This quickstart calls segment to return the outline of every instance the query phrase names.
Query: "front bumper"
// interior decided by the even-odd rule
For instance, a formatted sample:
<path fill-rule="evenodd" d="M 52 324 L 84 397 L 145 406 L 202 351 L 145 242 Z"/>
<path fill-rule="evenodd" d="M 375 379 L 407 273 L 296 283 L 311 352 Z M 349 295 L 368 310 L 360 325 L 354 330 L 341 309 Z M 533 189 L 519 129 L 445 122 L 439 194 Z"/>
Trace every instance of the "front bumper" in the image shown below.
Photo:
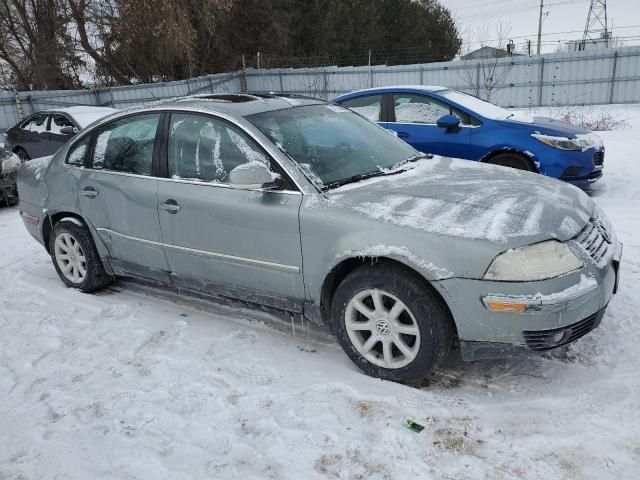
<path fill-rule="evenodd" d="M 615 242 L 610 255 L 598 264 L 594 263 L 583 250 L 582 258 L 584 266 L 577 271 L 558 277 L 542 281 L 530 282 L 501 282 L 455 278 L 443 280 L 438 283 L 456 323 L 463 359 L 468 360 L 517 356 L 550 349 L 571 343 L 597 327 L 616 288 L 622 245 Z M 487 299 L 498 301 L 523 302 L 528 306 L 521 311 L 494 311 L 487 307 Z"/>

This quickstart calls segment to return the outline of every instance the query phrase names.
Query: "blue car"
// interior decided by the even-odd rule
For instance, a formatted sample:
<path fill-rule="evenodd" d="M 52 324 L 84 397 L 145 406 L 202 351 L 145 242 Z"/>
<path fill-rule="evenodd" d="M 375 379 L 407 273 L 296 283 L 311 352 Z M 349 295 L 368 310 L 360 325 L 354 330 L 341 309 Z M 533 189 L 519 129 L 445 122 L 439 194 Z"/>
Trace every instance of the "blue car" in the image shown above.
<path fill-rule="evenodd" d="M 417 85 L 373 88 L 354 92 L 335 98 L 334 102 L 349 108 L 388 129 L 395 131 L 398 136 L 420 151 L 445 156 L 473 160 L 536 172 L 566 181 L 578 186 L 585 186 L 598 180 L 603 175 L 604 147 L 601 138 L 585 129 L 553 119 L 505 109 L 468 94 L 444 87 Z"/>

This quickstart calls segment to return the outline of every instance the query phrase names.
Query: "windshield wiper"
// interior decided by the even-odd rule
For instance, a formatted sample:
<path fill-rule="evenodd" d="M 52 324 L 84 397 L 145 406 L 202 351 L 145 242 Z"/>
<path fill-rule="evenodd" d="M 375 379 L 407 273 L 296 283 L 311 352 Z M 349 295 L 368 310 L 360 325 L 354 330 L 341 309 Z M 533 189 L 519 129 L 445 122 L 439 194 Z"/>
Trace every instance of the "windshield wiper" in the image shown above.
<path fill-rule="evenodd" d="M 359 181 L 375 177 L 393 175 L 402 173 L 406 170 L 401 169 L 393 170 L 385 169 L 387 170 L 380 170 L 354 175 L 348 178 L 343 179 L 326 184 L 322 188 L 323 192 L 324 191 L 342 186 L 347 184 L 359 182 Z M 407 161 L 405 161 L 398 164 L 403 163 Z"/>
<path fill-rule="evenodd" d="M 427 158 L 428 159 L 433 158 L 433 155 L 429 154 L 419 153 L 399 162 L 398 162 L 387 169 L 385 170 L 394 170 L 400 167 L 409 163 L 413 163 L 421 159 Z"/>

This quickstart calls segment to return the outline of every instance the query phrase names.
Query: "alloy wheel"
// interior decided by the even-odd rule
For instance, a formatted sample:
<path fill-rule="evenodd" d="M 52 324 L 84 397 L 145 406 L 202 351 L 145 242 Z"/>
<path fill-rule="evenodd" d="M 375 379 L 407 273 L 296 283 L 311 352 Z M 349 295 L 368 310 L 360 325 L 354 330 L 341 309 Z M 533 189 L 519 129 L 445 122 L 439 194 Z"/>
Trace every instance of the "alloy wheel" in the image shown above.
<path fill-rule="evenodd" d="M 78 241 L 70 234 L 65 232 L 60 234 L 56 239 L 54 244 L 55 252 L 55 258 L 59 268 L 63 275 L 70 281 L 75 284 L 79 284 L 83 282 L 87 274 L 86 265 L 86 257 Z"/>
<path fill-rule="evenodd" d="M 368 289 L 359 292 L 353 296 L 347 305 L 345 313 L 345 327 L 350 340 L 354 347 L 366 360 L 378 366 L 390 369 L 401 368 L 411 363 L 416 357 L 420 348 L 421 338 L 418 324 L 412 312 L 400 299 L 388 292 L 378 289 Z"/>

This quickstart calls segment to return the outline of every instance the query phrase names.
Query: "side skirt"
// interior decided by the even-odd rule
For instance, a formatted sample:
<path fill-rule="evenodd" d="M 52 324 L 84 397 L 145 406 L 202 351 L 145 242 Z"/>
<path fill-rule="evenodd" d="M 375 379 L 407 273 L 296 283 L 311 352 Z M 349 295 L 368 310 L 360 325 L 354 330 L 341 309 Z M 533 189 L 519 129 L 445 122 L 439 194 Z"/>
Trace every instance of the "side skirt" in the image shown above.
<path fill-rule="evenodd" d="M 172 274 L 163 270 L 153 269 L 128 262 L 124 262 L 109 258 L 108 262 L 116 276 L 129 277 L 154 282 L 180 290 L 184 290 L 215 299 L 221 297 L 256 306 L 261 306 L 303 316 L 311 323 L 322 325 L 323 323 L 319 307 L 311 302 L 303 302 L 298 300 L 278 297 L 255 291 L 238 287 L 232 287 L 212 282 L 208 282 L 198 278 L 189 276 Z"/>

